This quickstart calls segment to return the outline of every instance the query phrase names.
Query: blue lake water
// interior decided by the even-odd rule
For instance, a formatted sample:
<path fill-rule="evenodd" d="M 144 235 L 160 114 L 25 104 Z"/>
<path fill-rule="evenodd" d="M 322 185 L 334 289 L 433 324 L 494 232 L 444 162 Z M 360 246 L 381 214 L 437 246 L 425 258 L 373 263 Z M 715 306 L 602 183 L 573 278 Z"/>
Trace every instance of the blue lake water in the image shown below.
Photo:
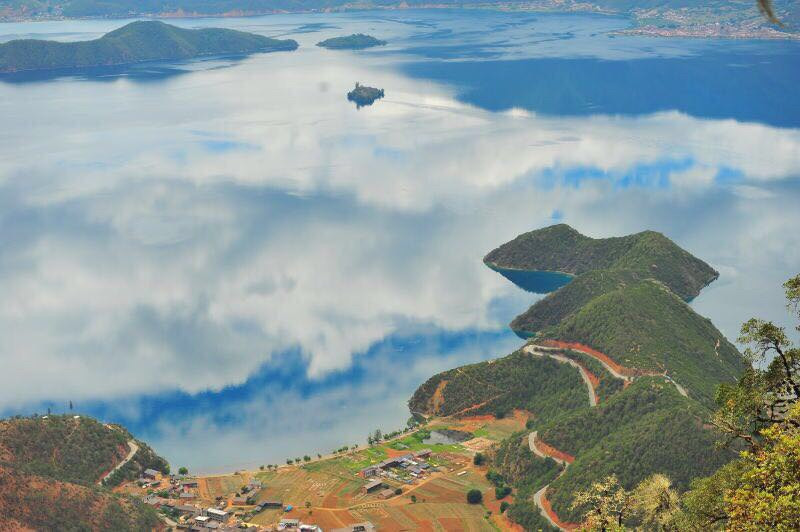
<path fill-rule="evenodd" d="M 407 400 L 417 385 L 439 370 L 507 354 L 522 344 L 506 324 L 561 280 L 503 272 L 527 292 L 481 263 L 487 251 L 525 231 L 563 221 L 596 238 L 651 229 L 662 231 L 722 273 L 692 304 L 733 339 L 741 322 L 755 315 L 788 324 L 780 286 L 800 265 L 800 109 L 795 94 L 800 74 L 798 43 L 623 37 L 613 33 L 630 25 L 619 17 L 440 10 L 435 9 L 170 21 L 185 27 L 220 26 L 297 39 L 301 47 L 295 52 L 0 78 L 0 361 L 0 415 L 63 410 L 71 399 L 80 411 L 125 424 L 173 461 L 199 471 L 226 471 L 362 442 L 376 427 L 390 432 L 408 419 Z M 106 20 L 0 24 L 0 41 L 28 37 L 76 40 L 96 37 L 124 22 Z M 358 31 L 389 40 L 388 46 L 354 53 L 319 49 L 316 41 Z M 356 81 L 386 89 L 386 98 L 360 110 L 345 98 Z"/>

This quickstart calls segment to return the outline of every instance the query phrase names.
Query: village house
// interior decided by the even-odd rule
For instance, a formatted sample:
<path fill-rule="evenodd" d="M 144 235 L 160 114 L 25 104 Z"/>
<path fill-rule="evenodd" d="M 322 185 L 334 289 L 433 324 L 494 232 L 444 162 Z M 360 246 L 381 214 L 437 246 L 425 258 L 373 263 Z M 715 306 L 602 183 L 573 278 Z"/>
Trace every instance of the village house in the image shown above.
<path fill-rule="evenodd" d="M 364 493 L 370 493 L 375 491 L 379 489 L 383 486 L 383 482 L 380 480 L 373 480 L 366 484 L 363 488 Z"/>
<path fill-rule="evenodd" d="M 383 490 L 379 493 L 379 497 L 383 499 L 387 499 L 392 497 L 395 493 L 393 489 L 389 488 Z"/>
<path fill-rule="evenodd" d="M 161 473 L 158 471 L 153 469 L 147 468 L 149 469 L 145 469 L 142 476 L 146 479 L 153 480 L 160 480 L 161 478 Z"/>
<path fill-rule="evenodd" d="M 227 521 L 230 516 L 229 512 L 225 511 L 215 508 L 211 507 L 206 510 L 206 515 L 212 519 L 223 523 L 227 522 Z"/>

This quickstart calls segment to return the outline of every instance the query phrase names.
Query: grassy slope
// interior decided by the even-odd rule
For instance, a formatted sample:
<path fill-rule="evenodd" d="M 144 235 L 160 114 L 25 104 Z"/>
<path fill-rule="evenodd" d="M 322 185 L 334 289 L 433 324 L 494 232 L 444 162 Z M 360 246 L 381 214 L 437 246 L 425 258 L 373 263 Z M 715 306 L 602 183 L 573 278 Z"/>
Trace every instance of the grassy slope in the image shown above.
<path fill-rule="evenodd" d="M 155 21 L 132 22 L 93 41 L 66 43 L 36 40 L 18 40 L 0 44 L 0 72 L 115 65 L 155 60 L 175 60 L 207 55 L 235 54 L 296 49 L 298 44 L 292 40 L 277 40 L 258 35 L 233 30 L 209 28 L 196 30 L 188 30 Z"/>
<path fill-rule="evenodd" d="M 697 296 L 702 288 L 715 279 L 719 274 L 706 263 L 694 257 L 659 232 L 647 231 L 622 237 L 594 239 L 582 235 L 568 225 L 559 224 L 520 235 L 487 254 L 483 261 L 505 268 L 533 270 L 559 271 L 576 275 L 598 270 L 631 270 L 642 276 L 651 277 L 664 283 L 680 296 L 688 300 Z"/>
<path fill-rule="evenodd" d="M 728 342 L 709 320 L 698 315 L 686 304 L 664 287 L 652 281 L 643 281 L 595 298 L 554 329 L 545 332 L 545 336 L 584 343 L 607 354 L 620 364 L 641 369 L 656 371 L 668 370 L 670 376 L 687 389 L 691 396 L 710 406 L 717 386 L 723 382 L 731 382 L 744 370 L 745 362 L 733 345 Z M 718 340 L 720 345 L 715 349 Z"/>
<path fill-rule="evenodd" d="M 408 403 L 412 411 L 448 416 L 456 414 L 472 406 L 487 402 L 481 407 L 469 411 L 467 415 L 507 413 L 516 408 L 528 410 L 538 417 L 548 417 L 557 413 L 582 407 L 587 404 L 585 386 L 574 368 L 549 359 L 539 358 L 518 351 L 504 358 L 465 366 L 438 374 L 419 387 Z M 441 381 L 447 382 L 442 391 L 443 403 L 437 411 L 432 408 L 432 398 Z"/>
<path fill-rule="evenodd" d="M 28 473 L 91 487 L 129 453 L 127 442 L 133 437 L 121 427 L 109 428 L 93 419 L 85 417 L 61 416 L 52 415 L 45 419 L 40 417 L 26 418 L 13 418 L 0 421 L 0 462 Z M 168 471 L 166 461 L 159 457 L 143 442 L 138 442 L 140 449 L 125 471 L 134 476 L 147 467 Z"/>
<path fill-rule="evenodd" d="M 562 417 L 549 423 L 539 432 L 543 441 L 577 457 L 566 473 L 552 484 L 549 498 L 559 516 L 566 520 L 577 520 L 580 513 L 569 509 L 575 491 L 588 488 L 591 483 L 613 473 L 617 475 L 623 485 L 630 488 L 653 472 L 661 472 L 670 477 L 679 489 L 686 489 L 692 478 L 709 474 L 731 459 L 732 453 L 715 449 L 716 434 L 702 424 L 708 413 L 697 402 L 680 396 L 673 387 L 656 378 L 642 378 L 618 394 L 606 404 Z"/>
<path fill-rule="evenodd" d="M 512 330 L 534 334 L 548 327 L 559 324 L 562 320 L 576 312 L 593 298 L 615 289 L 637 282 L 642 276 L 629 270 L 604 270 L 585 272 L 577 277 L 556 291 L 549 294 L 514 319 L 511 323 Z"/>

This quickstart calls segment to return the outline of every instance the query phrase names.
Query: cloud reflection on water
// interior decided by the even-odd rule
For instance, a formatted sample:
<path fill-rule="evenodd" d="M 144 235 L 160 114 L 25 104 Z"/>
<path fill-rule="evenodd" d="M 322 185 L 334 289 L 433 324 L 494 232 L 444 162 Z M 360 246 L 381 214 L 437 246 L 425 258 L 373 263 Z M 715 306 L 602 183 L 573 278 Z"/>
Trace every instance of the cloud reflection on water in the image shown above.
<path fill-rule="evenodd" d="M 414 386 L 434 371 L 462 362 L 501 355 L 519 342 L 506 330 L 506 322 L 533 300 L 480 263 L 484 253 L 519 233 L 559 220 L 595 237 L 658 229 L 719 269 L 723 277 L 693 304 L 731 337 L 741 321 L 755 314 L 782 320 L 779 284 L 799 265 L 800 131 L 732 120 L 707 120 L 672 111 L 638 116 L 543 117 L 522 109 L 493 113 L 458 101 L 455 87 L 404 76 L 387 54 L 339 54 L 303 47 L 297 53 L 253 56 L 234 67 L 200 71 L 144 85 L 124 77 L 105 84 L 71 80 L 0 86 L 0 112 L 12 127 L 0 132 L 0 357 L 5 370 L 0 409 L 21 409 L 41 401 L 74 399 L 111 418 L 127 421 L 170 455 L 198 466 L 251 463 L 289 447 L 291 439 L 261 443 L 280 429 L 319 438 L 323 446 L 347 443 L 357 416 L 359 428 L 405 421 L 404 401 Z M 387 97 L 368 109 L 356 110 L 343 96 L 356 80 L 387 88 Z M 422 328 L 422 348 L 388 349 L 391 338 L 402 343 Z M 206 443 L 188 450 L 182 440 L 196 441 L 206 433 Z M 332 415 L 330 406 L 353 413 L 350 417 Z M 283 377 L 273 372 L 285 364 L 294 370 Z M 447 335 L 449 342 L 430 341 L 436 335 Z"/>

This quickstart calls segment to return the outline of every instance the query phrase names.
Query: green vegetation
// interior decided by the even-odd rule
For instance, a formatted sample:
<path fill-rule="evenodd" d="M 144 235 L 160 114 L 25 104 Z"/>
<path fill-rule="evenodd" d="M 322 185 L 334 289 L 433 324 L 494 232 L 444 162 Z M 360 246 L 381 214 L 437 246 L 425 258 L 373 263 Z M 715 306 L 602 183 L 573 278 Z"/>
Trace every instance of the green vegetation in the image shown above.
<path fill-rule="evenodd" d="M 436 375 L 420 387 L 409 402 L 413 411 L 445 415 L 492 413 L 498 416 L 519 407 L 535 414 L 526 427 L 538 430 L 540 441 L 575 458 L 563 473 L 555 461 L 538 459 L 529 449 L 527 433 L 510 437 L 495 450 L 489 478 L 501 499 L 511 485 L 516 493 L 507 515 L 528 529 L 548 528 L 531 502 L 534 492 L 549 484 L 548 499 L 561 520 L 577 522 L 597 500 L 589 496 L 597 486 L 614 487 L 615 496 L 645 489 L 667 495 L 688 489 L 693 478 L 713 473 L 737 456 L 733 450 L 717 450 L 718 434 L 708 422 L 718 386 L 729 391 L 748 366 L 747 362 L 709 321 L 695 313 L 686 302 L 717 277 L 717 272 L 660 234 L 650 231 L 619 238 L 591 239 L 563 224 L 525 234 L 489 253 L 484 260 L 490 267 L 565 272 L 577 277 L 539 302 L 512 323 L 514 329 L 536 334 L 535 344 L 545 339 L 581 343 L 604 353 L 635 376 L 627 387 L 594 357 L 566 348 L 561 353 L 580 363 L 599 379 L 597 407 L 586 406 L 586 390 L 574 368 L 545 357 L 534 357 L 520 351 L 499 360 L 470 365 Z M 653 524 L 665 515 L 653 516 L 643 510 L 629 518 Z M 769 333 L 769 327 L 757 323 L 749 329 Z M 733 390 L 728 396 L 748 395 Z M 735 415 L 724 418 L 729 424 Z"/>
<path fill-rule="evenodd" d="M 700 316 L 662 285 L 651 281 L 641 282 L 617 289 L 595 298 L 555 328 L 543 332 L 543 336 L 586 344 L 606 354 L 623 366 L 656 372 L 667 371 L 668 375 L 689 391 L 689 394 L 709 406 L 713 405 L 715 390 L 720 383 L 734 381 L 746 367 L 746 362 L 732 344 L 725 339 L 709 320 Z"/>
<path fill-rule="evenodd" d="M 75 42 L 62 42 L 35 40 L 15 40 L 0 45 L 0 73 L 35 70 L 121 65 L 146 61 L 188 59 L 201 56 L 243 54 L 297 49 L 298 44 L 292 40 L 277 40 L 258 35 L 227 29 L 208 28 L 193 30 L 183 29 L 156 21 L 141 21 L 128 24 L 93 41 Z"/>
<path fill-rule="evenodd" d="M 662 234 L 651 230 L 623 237 L 596 239 L 588 238 L 564 223 L 523 234 L 490 252 L 484 259 L 485 263 L 503 268 L 545 271 L 557 271 L 576 275 L 599 270 L 628 270 L 660 281 L 685 300 L 695 298 L 703 288 L 718 277 L 718 273 L 706 263 L 694 257 Z"/>
<path fill-rule="evenodd" d="M 329 49 L 349 49 L 356 50 L 385 45 L 387 42 L 368 35 L 358 33 L 345 36 L 331 38 L 317 43 L 317 46 Z"/>
<path fill-rule="evenodd" d="M 672 479 L 678 489 L 686 490 L 693 478 L 711 473 L 732 459 L 733 452 L 716 449 L 718 435 L 704 424 L 709 412 L 691 399 L 684 398 L 670 385 L 656 378 L 642 378 L 615 396 L 607 403 L 559 418 L 540 430 L 541 441 L 577 457 L 564 474 L 551 485 L 550 501 L 560 518 L 575 521 L 580 515 L 580 510 L 570 509 L 574 494 L 609 475 L 615 474 L 623 487 L 630 489 L 654 472 L 664 473 Z"/>
<path fill-rule="evenodd" d="M 124 428 L 114 425 L 105 425 L 89 417 L 66 415 L 50 415 L 26 418 L 18 417 L 0 420 L 0 527 L 5 527 L 3 517 L 39 530 L 151 530 L 160 522 L 153 509 L 133 500 L 111 494 L 108 490 L 97 485 L 101 477 L 127 456 L 129 449 L 127 443 L 133 438 Z M 137 441 L 139 449 L 132 460 L 113 475 L 111 484 L 137 476 L 143 468 L 149 467 L 169 472 L 169 465 L 145 444 Z"/>
<path fill-rule="evenodd" d="M 481 491 L 477 489 L 472 489 L 467 492 L 466 499 L 469 504 L 479 504 L 483 501 L 483 496 Z"/>
<path fill-rule="evenodd" d="M 0 528 L 5 530 L 28 529 L 73 532 L 90 530 L 117 531 L 132 531 L 152 530 L 158 527 L 160 520 L 154 509 L 130 498 L 118 496 L 97 488 L 90 488 L 24 473 L 13 468 L 0 465 Z M 23 526 L 8 526 L 9 521 Z"/>
<path fill-rule="evenodd" d="M 128 454 L 127 442 L 133 438 L 124 428 L 117 426 L 108 427 L 91 418 L 66 415 L 51 415 L 44 417 L 18 417 L 0 421 L 0 446 L 2 461 L 24 472 L 86 486 L 93 485 Z M 169 465 L 142 442 L 137 442 L 139 450 L 132 460 L 116 473 L 117 482 L 124 478 L 134 478 L 142 470 L 149 467 L 163 471 L 169 471 Z"/>
<path fill-rule="evenodd" d="M 586 402 L 586 388 L 575 369 L 547 358 L 535 357 L 520 350 L 506 357 L 461 367 L 438 374 L 419 387 L 408 403 L 412 411 L 448 416 L 453 415 L 505 414 L 515 409 L 528 410 L 538 417 L 545 417 L 584 406 Z"/>

